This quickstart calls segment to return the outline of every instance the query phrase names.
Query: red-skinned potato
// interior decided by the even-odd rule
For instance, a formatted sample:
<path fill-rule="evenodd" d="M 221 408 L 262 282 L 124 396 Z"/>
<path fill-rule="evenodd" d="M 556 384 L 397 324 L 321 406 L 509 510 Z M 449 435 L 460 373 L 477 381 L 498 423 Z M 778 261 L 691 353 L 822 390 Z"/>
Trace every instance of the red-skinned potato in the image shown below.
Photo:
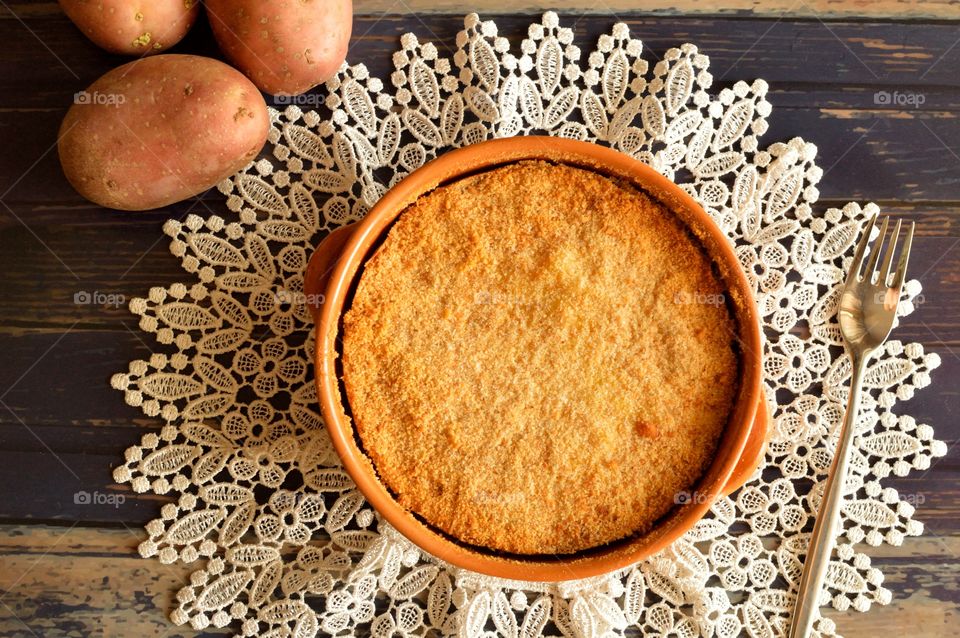
<path fill-rule="evenodd" d="M 58 0 L 66 14 L 89 39 L 102 48 L 110 52 L 127 55 L 148 55 L 161 52 L 179 42 L 194 23 L 199 12 L 199 0 Z"/>
<path fill-rule="evenodd" d="M 271 124 L 263 96 L 243 74 L 222 62 L 201 56 L 166 54 L 133 61 L 105 74 L 84 91 L 78 93 L 60 128 L 58 147 L 61 164 L 68 180 L 82 196 L 102 206 L 124 210 L 145 210 L 165 206 L 202 192 L 239 170 L 256 157 L 264 144 Z"/>
<path fill-rule="evenodd" d="M 228 59 L 266 93 L 290 95 L 300 94 L 332 77 L 345 59 L 352 28 L 352 0 L 206 0 L 205 6 L 215 38 Z"/>

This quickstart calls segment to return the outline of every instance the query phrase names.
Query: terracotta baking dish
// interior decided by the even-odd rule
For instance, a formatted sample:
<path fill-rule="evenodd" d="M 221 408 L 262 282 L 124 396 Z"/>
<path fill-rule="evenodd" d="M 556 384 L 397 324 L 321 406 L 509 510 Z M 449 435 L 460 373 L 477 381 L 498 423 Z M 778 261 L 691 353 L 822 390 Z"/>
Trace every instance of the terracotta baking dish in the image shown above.
<path fill-rule="evenodd" d="M 346 469 L 370 503 L 390 524 L 428 553 L 463 568 L 503 578 L 539 581 L 559 581 L 593 576 L 632 564 L 666 547 L 702 518 L 716 498 L 737 489 L 753 473 L 764 451 L 769 422 L 761 386 L 761 333 L 750 286 L 725 236 L 699 205 L 675 184 L 641 162 L 609 148 L 585 142 L 547 137 L 519 137 L 488 141 L 449 152 L 420 168 L 390 189 L 362 220 L 333 232 L 320 244 L 309 264 L 304 286 L 309 299 L 324 299 L 312 308 L 317 325 L 315 370 L 319 400 L 327 428 Z M 559 556 L 526 556 L 504 555 L 462 543 L 436 529 L 400 505 L 378 478 L 372 463 L 359 445 L 338 376 L 339 332 L 344 305 L 364 263 L 393 221 L 417 198 L 437 187 L 473 173 L 529 158 L 578 166 L 627 180 L 657 198 L 677 214 L 700 239 L 727 283 L 739 327 L 742 377 L 736 404 L 711 465 L 694 489 L 691 502 L 676 507 L 649 532 L 576 554 Z"/>

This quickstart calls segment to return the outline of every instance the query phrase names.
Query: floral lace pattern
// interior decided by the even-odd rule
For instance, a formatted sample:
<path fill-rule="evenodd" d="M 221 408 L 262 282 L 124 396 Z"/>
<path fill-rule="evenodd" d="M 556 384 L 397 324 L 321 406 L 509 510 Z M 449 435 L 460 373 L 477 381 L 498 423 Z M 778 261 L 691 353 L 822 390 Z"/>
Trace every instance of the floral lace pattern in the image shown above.
<path fill-rule="evenodd" d="M 162 350 L 111 380 L 129 404 L 167 424 L 129 449 L 113 476 L 134 490 L 175 496 L 148 525 L 142 556 L 197 564 L 188 585 L 179 591 L 171 620 L 197 628 L 232 626 L 241 636 L 400 635 L 602 636 L 634 626 L 644 635 L 770 637 L 784 633 L 802 566 L 812 512 L 817 509 L 844 408 L 850 371 L 835 316 L 840 284 L 870 205 L 814 212 L 822 170 L 815 163 L 816 148 L 801 139 L 760 147 L 771 111 L 762 79 L 711 93 L 710 61 L 690 43 L 667 51 L 651 69 L 625 24 L 616 24 L 585 59 L 570 30 L 547 12 L 514 52 L 493 23 L 468 15 L 451 60 L 410 34 L 402 37 L 388 88 L 362 65 L 346 66 L 328 84 L 324 113 L 292 107 L 272 112 L 271 153 L 220 185 L 232 214 L 167 222 L 164 229 L 191 282 L 156 288 L 129 306 Z M 637 157 L 682 185 L 725 230 L 756 292 L 767 339 L 764 355 L 765 378 L 774 427 L 765 465 L 741 491 L 714 504 L 711 514 L 671 547 L 641 564 L 603 577 L 559 584 L 508 582 L 456 569 L 423 553 L 380 520 L 339 465 L 318 411 L 311 370 L 313 340 L 302 277 L 312 247 L 330 230 L 361 217 L 391 185 L 445 149 L 528 132 L 596 141 Z M 863 611 L 892 597 L 859 545 L 897 544 L 923 530 L 908 500 L 882 481 L 926 467 L 946 450 L 929 426 L 893 409 L 928 383 L 940 359 L 919 345 L 890 340 L 869 365 L 839 548 L 829 569 L 822 603 Z M 909 314 L 920 284 L 907 283 L 900 314 Z M 835 635 L 834 623 L 822 618 L 815 627 L 821 636 Z"/>

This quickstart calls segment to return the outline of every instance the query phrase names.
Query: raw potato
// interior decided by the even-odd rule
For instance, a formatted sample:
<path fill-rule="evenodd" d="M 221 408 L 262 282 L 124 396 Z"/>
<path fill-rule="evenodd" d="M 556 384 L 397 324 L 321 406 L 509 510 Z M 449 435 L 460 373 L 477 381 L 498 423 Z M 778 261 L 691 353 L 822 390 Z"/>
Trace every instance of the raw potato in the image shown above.
<path fill-rule="evenodd" d="M 110 52 L 128 55 L 148 55 L 161 52 L 179 42 L 194 23 L 199 12 L 199 0 L 59 0 L 63 11 L 91 41 Z"/>
<path fill-rule="evenodd" d="M 263 91 L 276 95 L 294 95 L 302 93 L 332 77 L 345 59 L 352 28 L 352 0 L 206 0 L 205 5 L 211 26 L 220 47 L 229 60 L 240 69 Z"/>
<path fill-rule="evenodd" d="M 59 137 L 60 160 L 67 179 L 82 196 L 102 206 L 125 210 L 144 210 L 164 206 L 203 192 L 243 167 L 260 153 L 271 125 L 265 101 L 257 89 L 242 73 L 219 61 L 199 56 L 168 54 L 137 60 L 112 70 L 77 95 L 62 124 Z"/>

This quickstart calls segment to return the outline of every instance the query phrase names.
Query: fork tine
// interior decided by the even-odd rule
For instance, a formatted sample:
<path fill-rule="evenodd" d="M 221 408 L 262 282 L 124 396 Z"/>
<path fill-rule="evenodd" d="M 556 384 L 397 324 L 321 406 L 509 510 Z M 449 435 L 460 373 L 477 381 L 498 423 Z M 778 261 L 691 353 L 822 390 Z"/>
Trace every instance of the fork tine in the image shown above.
<path fill-rule="evenodd" d="M 899 292 L 905 279 L 912 243 L 915 227 L 915 223 L 911 222 L 907 230 L 907 234 L 901 254 L 898 263 L 897 269 L 894 280 L 891 287 L 896 289 Z"/>
<path fill-rule="evenodd" d="M 863 235 L 858 245 L 852 262 L 850 268 L 847 280 L 847 284 L 857 280 L 860 272 L 867 245 L 868 245 L 871 233 L 877 218 L 877 214 L 875 214 L 867 223 L 863 231 Z"/>
<path fill-rule="evenodd" d="M 868 261 L 863 273 L 863 278 L 868 282 L 872 282 L 879 256 L 885 240 L 889 223 L 889 217 L 884 217 L 878 238 L 875 245 L 871 249 Z"/>
<path fill-rule="evenodd" d="M 898 218 L 896 225 L 884 252 L 883 260 L 879 270 L 878 285 L 886 286 L 889 276 L 890 268 L 892 260 L 897 244 L 900 231 L 901 230 L 902 220 Z"/>

